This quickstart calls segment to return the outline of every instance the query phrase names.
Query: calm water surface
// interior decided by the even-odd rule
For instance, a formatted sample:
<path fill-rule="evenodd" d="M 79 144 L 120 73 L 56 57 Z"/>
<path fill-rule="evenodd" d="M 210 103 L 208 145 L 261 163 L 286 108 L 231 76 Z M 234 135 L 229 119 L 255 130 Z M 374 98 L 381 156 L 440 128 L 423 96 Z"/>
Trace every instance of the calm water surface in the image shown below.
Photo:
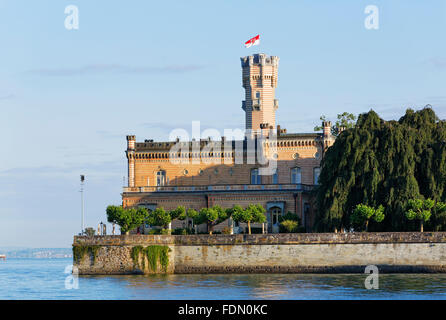
<path fill-rule="evenodd" d="M 245 299 L 446 299 L 446 274 L 398 274 L 380 275 L 378 290 L 367 290 L 364 286 L 365 274 L 322 275 L 318 274 L 299 274 L 221 275 L 172 275 L 144 276 L 140 275 L 130 276 L 79 276 L 79 289 L 65 289 L 65 279 L 70 274 L 64 273 L 66 266 L 72 265 L 72 259 L 10 259 L 5 262 L 0 261 L 0 299 L 234 299 L 238 300 Z"/>

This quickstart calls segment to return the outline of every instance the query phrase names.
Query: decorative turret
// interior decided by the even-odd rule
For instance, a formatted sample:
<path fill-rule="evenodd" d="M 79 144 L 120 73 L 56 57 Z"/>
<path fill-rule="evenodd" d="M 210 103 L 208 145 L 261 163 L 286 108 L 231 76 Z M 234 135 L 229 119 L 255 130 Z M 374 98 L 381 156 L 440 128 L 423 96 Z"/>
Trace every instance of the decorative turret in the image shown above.
<path fill-rule="evenodd" d="M 335 140 L 335 136 L 331 134 L 333 133 L 331 131 L 332 127 L 332 123 L 329 121 L 324 121 L 322 122 L 323 132 L 323 139 L 324 143 L 323 144 L 325 149 L 329 147 L 333 144 Z"/>
<path fill-rule="evenodd" d="M 324 138 L 327 138 L 331 136 L 331 121 L 324 121 L 322 122 L 323 132 Z"/>
<path fill-rule="evenodd" d="M 135 143 L 136 139 L 135 135 L 127 135 L 127 149 L 130 150 L 134 150 L 135 148 Z"/>
<path fill-rule="evenodd" d="M 134 155 L 135 151 L 135 145 L 136 139 L 135 135 L 127 135 L 127 153 L 126 151 L 128 162 L 128 186 L 130 187 L 134 187 L 135 185 L 135 159 Z"/>

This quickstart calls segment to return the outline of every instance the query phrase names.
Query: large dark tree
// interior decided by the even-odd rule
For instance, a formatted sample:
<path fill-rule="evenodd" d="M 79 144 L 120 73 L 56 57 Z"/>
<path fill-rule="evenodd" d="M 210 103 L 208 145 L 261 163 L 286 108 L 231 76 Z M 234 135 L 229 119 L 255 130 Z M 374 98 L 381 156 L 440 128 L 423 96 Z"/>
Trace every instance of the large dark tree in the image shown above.
<path fill-rule="evenodd" d="M 436 201 L 444 201 L 446 197 L 446 121 L 439 121 L 431 107 L 415 112 L 409 108 L 399 121 L 384 121 L 373 111 L 360 115 L 355 127 L 346 130 L 338 136 L 333 146 L 328 149 L 322 162 L 322 170 L 319 178 L 320 186 L 317 191 L 318 214 L 316 220 L 316 228 L 320 231 L 331 231 L 350 226 L 350 216 L 357 204 L 361 203 L 374 207 L 385 206 L 385 220 L 379 224 L 370 223 L 370 231 L 394 231 L 417 230 L 416 224 L 404 218 L 408 199 L 431 198 Z M 439 226 L 439 220 L 433 220 L 425 226 L 427 230 L 441 230 L 445 228 L 444 221 Z"/>

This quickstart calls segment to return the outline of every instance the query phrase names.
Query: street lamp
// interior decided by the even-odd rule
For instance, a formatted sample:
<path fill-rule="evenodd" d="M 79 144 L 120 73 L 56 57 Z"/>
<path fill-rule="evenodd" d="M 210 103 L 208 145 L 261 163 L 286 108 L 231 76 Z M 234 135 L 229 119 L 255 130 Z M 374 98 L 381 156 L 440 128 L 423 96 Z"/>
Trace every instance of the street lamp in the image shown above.
<path fill-rule="evenodd" d="M 80 180 L 81 186 L 80 190 L 81 196 L 81 235 L 84 235 L 84 205 L 83 190 L 85 178 L 85 175 L 80 175 Z"/>

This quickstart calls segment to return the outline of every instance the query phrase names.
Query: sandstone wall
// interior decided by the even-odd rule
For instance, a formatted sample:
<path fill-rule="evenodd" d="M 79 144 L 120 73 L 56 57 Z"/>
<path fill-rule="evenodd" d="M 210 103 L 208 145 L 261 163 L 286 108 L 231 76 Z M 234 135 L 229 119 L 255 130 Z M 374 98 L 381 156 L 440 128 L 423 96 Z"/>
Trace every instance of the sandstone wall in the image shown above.
<path fill-rule="evenodd" d="M 297 234 L 239 235 L 191 235 L 185 236 L 147 235 L 97 236 L 92 237 L 75 236 L 73 246 L 97 248 L 96 254 L 91 250 L 86 253 L 80 261 L 75 261 L 74 265 L 78 267 L 80 274 L 119 274 L 142 273 L 159 273 L 164 272 L 160 262 L 155 271 L 149 268 L 149 260 L 142 253 L 135 264 L 132 254 L 133 247 L 165 246 L 169 248 L 168 255 L 169 262 L 165 273 L 222 273 L 235 272 L 240 273 L 253 272 L 363 272 L 366 265 L 377 265 L 381 272 L 446 272 L 446 233 L 416 233 L 397 233 Z"/>

